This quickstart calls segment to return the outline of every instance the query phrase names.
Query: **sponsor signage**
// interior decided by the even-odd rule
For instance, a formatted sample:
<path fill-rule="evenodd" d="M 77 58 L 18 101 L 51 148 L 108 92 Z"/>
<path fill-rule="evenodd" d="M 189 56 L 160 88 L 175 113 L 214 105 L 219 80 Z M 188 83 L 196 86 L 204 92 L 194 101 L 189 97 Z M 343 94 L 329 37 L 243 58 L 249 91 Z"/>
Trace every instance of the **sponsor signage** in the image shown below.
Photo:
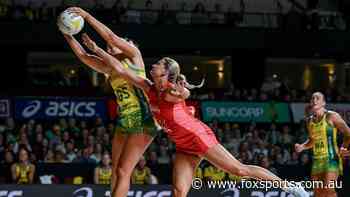
<path fill-rule="evenodd" d="M 41 196 L 60 197 L 64 196 L 75 197 L 111 197 L 111 194 L 109 190 L 109 186 L 95 185 L 0 185 L 0 197 L 34 197 Z M 198 190 L 192 189 L 187 197 L 295 197 L 291 194 L 289 194 L 280 190 L 248 189 L 228 188 L 230 189 L 203 189 Z M 128 192 L 127 197 L 172 197 L 172 187 L 169 185 L 133 185 Z M 310 192 L 310 197 L 313 197 L 313 192 Z"/>
<path fill-rule="evenodd" d="M 10 109 L 11 111 L 10 101 L 9 99 L 0 99 L 0 118 L 5 118 L 10 117 L 11 114 Z"/>
<path fill-rule="evenodd" d="M 15 115 L 16 119 L 51 119 L 65 117 L 72 117 L 80 119 L 97 117 L 106 118 L 106 105 L 103 99 L 81 99 L 59 98 L 36 98 L 32 99 L 22 98 L 17 98 L 15 101 Z"/>
<path fill-rule="evenodd" d="M 222 102 L 210 101 L 202 102 L 202 116 L 204 121 L 211 121 L 215 119 L 219 121 L 226 122 L 248 122 L 252 121 L 259 122 L 271 122 L 273 121 L 281 123 L 289 122 L 290 120 L 288 104 L 286 103 L 267 102 L 263 103 L 255 102 Z"/>
<path fill-rule="evenodd" d="M 350 104 L 340 103 L 330 103 L 325 107 L 329 110 L 335 111 L 339 113 L 348 124 L 350 124 Z M 304 119 L 304 115 L 305 107 L 307 103 L 292 103 L 290 104 L 294 122 L 299 122 Z"/>

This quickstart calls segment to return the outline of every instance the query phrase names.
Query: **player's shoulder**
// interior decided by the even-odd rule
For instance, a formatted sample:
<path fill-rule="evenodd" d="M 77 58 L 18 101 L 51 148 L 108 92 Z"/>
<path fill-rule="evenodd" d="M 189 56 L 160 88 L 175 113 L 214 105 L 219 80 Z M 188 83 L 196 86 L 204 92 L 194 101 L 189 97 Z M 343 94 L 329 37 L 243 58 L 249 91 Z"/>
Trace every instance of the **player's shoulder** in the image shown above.
<path fill-rule="evenodd" d="M 329 110 L 325 113 L 327 113 L 326 116 L 327 120 L 334 121 L 334 120 L 336 121 L 340 119 L 342 119 L 341 115 L 337 112 L 330 110 Z"/>
<path fill-rule="evenodd" d="M 327 116 L 330 117 L 340 117 L 339 113 L 335 111 L 329 110 L 327 110 L 326 113 Z"/>

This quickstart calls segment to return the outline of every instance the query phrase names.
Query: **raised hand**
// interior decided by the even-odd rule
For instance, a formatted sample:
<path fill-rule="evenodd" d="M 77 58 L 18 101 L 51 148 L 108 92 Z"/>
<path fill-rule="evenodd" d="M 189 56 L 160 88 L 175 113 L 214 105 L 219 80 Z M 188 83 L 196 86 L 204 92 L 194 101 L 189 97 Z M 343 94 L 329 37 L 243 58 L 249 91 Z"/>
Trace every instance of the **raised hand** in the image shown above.
<path fill-rule="evenodd" d="M 298 153 L 302 152 L 303 150 L 304 152 L 304 146 L 301 144 L 295 144 L 295 151 Z"/>
<path fill-rule="evenodd" d="M 90 14 L 81 8 L 77 7 L 71 7 L 67 9 L 69 12 L 74 13 L 84 18 L 85 18 Z"/>
<path fill-rule="evenodd" d="M 85 33 L 83 33 L 82 36 L 83 44 L 89 49 L 93 52 L 97 52 L 96 51 L 98 48 L 97 44 Z"/>
<path fill-rule="evenodd" d="M 350 150 L 346 149 L 348 148 L 341 147 L 340 149 L 340 153 L 341 157 L 349 157 L 350 155 Z"/>

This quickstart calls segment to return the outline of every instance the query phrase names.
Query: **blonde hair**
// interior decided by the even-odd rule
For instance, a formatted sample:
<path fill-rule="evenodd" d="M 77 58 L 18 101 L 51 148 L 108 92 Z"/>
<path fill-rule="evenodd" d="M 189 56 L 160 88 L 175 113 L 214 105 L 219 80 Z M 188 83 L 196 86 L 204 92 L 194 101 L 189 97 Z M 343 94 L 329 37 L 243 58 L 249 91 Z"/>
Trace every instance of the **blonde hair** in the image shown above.
<path fill-rule="evenodd" d="M 195 85 L 188 83 L 185 75 L 181 74 L 179 64 L 173 59 L 168 57 L 165 57 L 161 60 L 163 60 L 165 67 L 168 73 L 168 81 L 174 84 L 180 81 L 184 81 L 185 83 L 185 87 L 189 89 L 200 88 L 204 85 L 205 80 L 203 77 L 203 79 L 199 85 Z"/>

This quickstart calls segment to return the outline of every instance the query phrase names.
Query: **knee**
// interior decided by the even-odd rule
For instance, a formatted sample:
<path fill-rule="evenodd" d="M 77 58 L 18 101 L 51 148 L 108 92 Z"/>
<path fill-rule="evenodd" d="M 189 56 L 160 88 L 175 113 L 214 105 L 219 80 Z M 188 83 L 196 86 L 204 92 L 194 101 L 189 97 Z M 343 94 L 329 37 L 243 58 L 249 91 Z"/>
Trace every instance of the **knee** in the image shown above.
<path fill-rule="evenodd" d="M 121 178 L 123 177 L 127 177 L 127 178 L 131 177 L 131 175 L 132 171 L 127 168 L 122 166 L 118 166 L 115 170 L 116 174 L 116 176 Z"/>
<path fill-rule="evenodd" d="M 247 165 L 241 164 L 243 165 L 237 166 L 235 166 L 231 168 L 231 173 L 241 177 L 248 176 L 249 176 L 249 169 Z"/>
<path fill-rule="evenodd" d="M 183 186 L 180 184 L 175 184 L 173 188 L 173 193 L 174 197 L 186 197 L 187 195 L 187 193 L 189 189 L 188 189 L 184 186 Z"/>

